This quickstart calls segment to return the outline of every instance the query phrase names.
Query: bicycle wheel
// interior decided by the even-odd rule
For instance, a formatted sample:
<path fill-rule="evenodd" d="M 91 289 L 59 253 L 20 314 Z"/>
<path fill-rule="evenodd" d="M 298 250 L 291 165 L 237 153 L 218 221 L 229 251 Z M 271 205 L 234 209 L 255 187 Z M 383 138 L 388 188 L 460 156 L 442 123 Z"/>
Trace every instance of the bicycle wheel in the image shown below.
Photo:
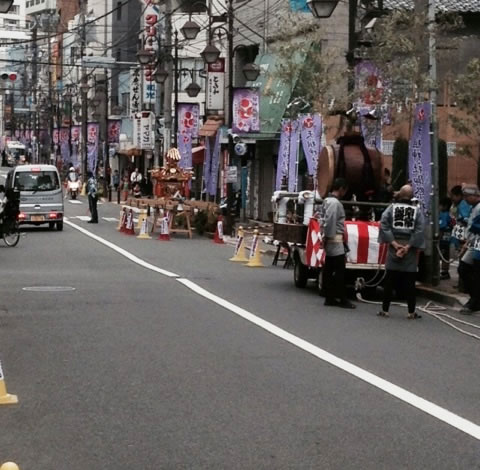
<path fill-rule="evenodd" d="M 20 238 L 20 234 L 19 227 L 17 222 L 10 224 L 6 227 L 4 227 L 3 237 L 4 241 L 7 246 L 12 247 L 16 246 L 18 243 Z"/>

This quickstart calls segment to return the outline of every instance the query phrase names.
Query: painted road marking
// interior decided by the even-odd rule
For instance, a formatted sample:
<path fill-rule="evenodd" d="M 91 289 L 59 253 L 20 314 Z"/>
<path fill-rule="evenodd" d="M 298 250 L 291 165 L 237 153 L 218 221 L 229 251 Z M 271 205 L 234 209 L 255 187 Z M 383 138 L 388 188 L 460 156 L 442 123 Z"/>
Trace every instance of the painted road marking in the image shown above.
<path fill-rule="evenodd" d="M 480 441 L 480 426 L 445 409 L 413 393 L 332 354 L 306 341 L 238 306 L 210 292 L 191 281 L 172 273 L 167 274 L 192 291 L 218 305 L 306 352 L 369 384 L 451 426 Z M 142 260 L 125 250 L 70 222 L 66 222 L 72 227 L 103 244 L 143 267 L 164 275 L 164 270 Z"/>
<path fill-rule="evenodd" d="M 66 219 L 64 219 L 64 222 L 71 227 L 83 233 L 91 238 L 108 247 L 130 260 L 145 268 L 163 275 L 170 277 L 175 278 L 179 277 L 179 275 L 157 267 L 141 259 L 136 256 L 112 243 L 73 223 Z"/>
<path fill-rule="evenodd" d="M 90 216 L 75 216 L 71 218 L 76 218 L 83 221 L 88 221 L 90 220 Z"/>
<path fill-rule="evenodd" d="M 69 203 L 74 204 L 83 204 L 82 201 L 76 200 L 70 200 L 72 199 L 68 200 Z"/>
<path fill-rule="evenodd" d="M 117 222 L 118 220 L 117 218 L 111 217 L 102 217 L 102 220 L 104 220 L 108 222 Z"/>

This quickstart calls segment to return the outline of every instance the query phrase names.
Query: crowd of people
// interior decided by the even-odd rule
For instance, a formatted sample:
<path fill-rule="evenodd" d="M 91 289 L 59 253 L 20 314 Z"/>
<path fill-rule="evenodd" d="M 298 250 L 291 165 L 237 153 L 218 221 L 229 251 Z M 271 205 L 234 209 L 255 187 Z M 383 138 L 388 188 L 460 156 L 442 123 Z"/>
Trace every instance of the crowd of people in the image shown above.
<path fill-rule="evenodd" d="M 425 247 L 425 224 L 422 210 L 418 202 L 414 197 L 412 186 L 407 184 L 394 194 L 393 201 L 383 212 L 380 219 L 379 242 L 388 245 L 386 261 L 382 309 L 377 315 L 388 318 L 394 290 L 402 293 L 407 302 L 407 319 L 422 318 L 416 311 L 415 283 L 417 278 L 419 254 Z M 458 259 L 459 288 L 464 290 L 471 296 L 460 312 L 470 314 L 480 310 L 480 228 L 480 191 L 477 186 L 465 184 L 451 188 L 450 197 L 443 199 L 440 203 L 439 225 L 440 231 L 439 247 L 442 255 L 441 270 L 441 279 L 450 279 L 449 267 L 451 259 Z M 344 233 L 345 211 L 340 201 L 348 190 L 347 182 L 341 178 L 334 180 L 331 193 L 323 202 L 324 214 L 323 220 L 325 259 L 323 274 L 323 289 L 325 293 L 325 305 L 352 309 L 356 306 L 347 299 L 345 285 L 346 255 L 349 247 L 345 244 Z"/>

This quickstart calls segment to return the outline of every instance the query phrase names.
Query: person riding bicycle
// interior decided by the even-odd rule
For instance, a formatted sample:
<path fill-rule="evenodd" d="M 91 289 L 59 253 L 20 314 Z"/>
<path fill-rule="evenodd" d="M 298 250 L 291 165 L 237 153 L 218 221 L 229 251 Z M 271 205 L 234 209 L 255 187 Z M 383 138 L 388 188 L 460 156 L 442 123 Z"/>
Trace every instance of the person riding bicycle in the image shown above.
<path fill-rule="evenodd" d="M 0 216 L 3 214 L 5 207 L 7 203 L 7 199 L 5 189 L 6 188 L 2 185 L 0 185 Z"/>

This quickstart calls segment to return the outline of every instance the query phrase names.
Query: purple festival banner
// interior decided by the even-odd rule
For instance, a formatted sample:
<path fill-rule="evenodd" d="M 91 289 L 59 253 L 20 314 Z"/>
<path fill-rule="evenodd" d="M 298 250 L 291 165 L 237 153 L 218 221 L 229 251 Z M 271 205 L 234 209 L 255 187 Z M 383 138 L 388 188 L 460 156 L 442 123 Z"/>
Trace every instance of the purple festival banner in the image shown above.
<path fill-rule="evenodd" d="M 181 156 L 181 159 L 178 165 L 182 168 L 192 168 L 192 136 L 187 132 L 183 134 L 179 133 L 177 137 L 178 145 L 178 149 Z"/>
<path fill-rule="evenodd" d="M 220 136 L 221 132 L 217 131 L 216 137 L 211 159 L 211 169 L 210 167 L 211 173 L 209 179 L 208 193 L 212 196 L 215 196 L 217 191 L 217 184 L 219 171 L 220 159 L 220 150 L 221 146 L 220 141 Z"/>
<path fill-rule="evenodd" d="M 109 119 L 108 122 L 108 143 L 119 143 L 119 138 L 121 130 L 121 123 L 122 121 L 118 119 Z"/>
<path fill-rule="evenodd" d="M 279 148 L 278 153 L 277 167 L 276 178 L 275 190 L 277 191 L 282 189 L 283 178 L 287 177 L 288 171 L 288 166 L 290 151 L 290 139 L 291 127 L 289 119 L 283 119 L 281 125 L 281 131 Z"/>
<path fill-rule="evenodd" d="M 87 152 L 88 170 L 94 172 L 95 172 L 97 164 L 98 154 L 99 132 L 99 123 L 88 123 L 87 130 Z"/>
<path fill-rule="evenodd" d="M 377 110 L 374 108 L 367 108 L 363 107 L 365 108 L 360 108 L 360 119 L 361 131 L 366 146 L 374 148 L 381 150 L 382 146 L 382 119 L 380 113 L 376 113 L 377 118 L 369 118 L 371 112 Z"/>
<path fill-rule="evenodd" d="M 79 163 L 79 146 L 80 140 L 81 126 L 72 126 L 71 129 L 71 133 L 72 153 L 71 157 L 72 165 L 76 168 Z"/>
<path fill-rule="evenodd" d="M 314 175 L 316 174 L 321 145 L 322 125 L 322 117 L 318 114 L 307 114 L 299 117 L 300 123 L 300 128 L 302 144 L 303 149 L 306 159 L 309 174 Z"/>
<path fill-rule="evenodd" d="M 428 214 L 430 203 L 431 179 L 431 157 L 430 134 L 430 119 L 431 107 L 430 103 L 424 102 L 416 105 L 413 130 L 409 145 L 409 178 L 412 183 L 414 191 L 414 196 L 421 202 L 425 214 Z"/>
<path fill-rule="evenodd" d="M 58 128 L 54 128 L 53 131 L 53 143 L 55 144 L 59 144 L 59 130 Z"/>
<path fill-rule="evenodd" d="M 288 191 L 292 192 L 296 191 L 297 175 L 298 148 L 298 144 L 299 120 L 292 120 L 290 126 L 289 151 L 288 174 Z"/>
<path fill-rule="evenodd" d="M 183 133 L 185 132 L 190 134 L 193 139 L 198 137 L 199 126 L 200 104 L 184 103 L 179 103 L 177 106 L 178 119 L 177 128 L 179 133 Z"/>
<path fill-rule="evenodd" d="M 257 89 L 245 88 L 236 88 L 233 93 L 233 116 L 232 131 L 238 133 L 254 133 L 260 131 L 260 122 L 259 117 L 260 105 L 259 92 Z"/>
<path fill-rule="evenodd" d="M 63 162 L 69 162 L 70 158 L 70 146 L 69 139 L 70 131 L 68 127 L 65 127 L 60 129 L 59 137 L 60 141 L 60 152 Z"/>
<path fill-rule="evenodd" d="M 210 139 L 209 137 L 205 137 L 205 153 L 204 166 L 203 170 L 204 180 L 205 192 L 209 193 L 208 192 L 210 178 L 211 156 Z"/>

